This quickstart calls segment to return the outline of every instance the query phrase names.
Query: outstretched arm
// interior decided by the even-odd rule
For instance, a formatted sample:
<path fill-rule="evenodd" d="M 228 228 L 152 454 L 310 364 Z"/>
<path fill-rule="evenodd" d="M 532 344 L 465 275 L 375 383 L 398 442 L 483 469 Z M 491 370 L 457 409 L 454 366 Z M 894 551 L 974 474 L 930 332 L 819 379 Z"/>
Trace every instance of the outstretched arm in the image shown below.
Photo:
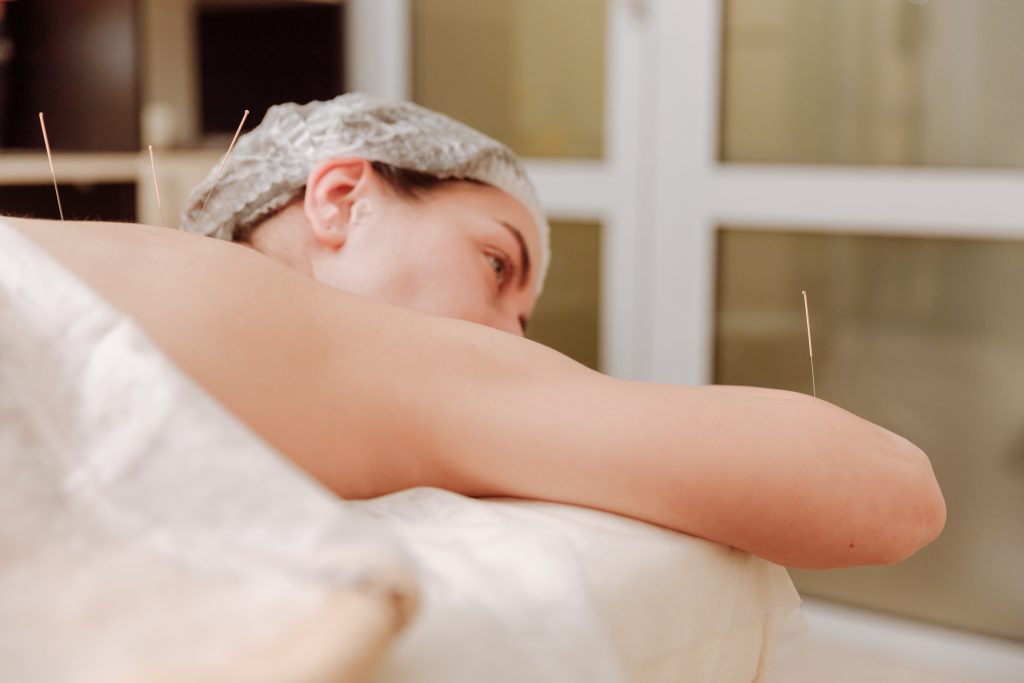
<path fill-rule="evenodd" d="M 582 505 L 627 515 L 732 546 L 788 566 L 826 568 L 900 561 L 934 539 L 944 526 L 945 506 L 927 457 L 908 441 L 823 401 L 788 392 L 744 388 L 671 386 L 618 380 L 594 372 L 541 345 L 485 327 L 378 304 L 323 286 L 243 247 L 157 228 L 111 224 L 72 224 L 6 219 L 56 257 L 108 300 L 134 318 L 177 364 L 276 448 L 344 497 L 367 497 L 419 485 L 436 486 L 471 495 L 519 496 Z"/>
<path fill-rule="evenodd" d="M 730 545 L 784 565 L 809 569 L 898 562 L 936 538 L 945 523 L 945 506 L 927 456 L 910 442 L 829 403 L 791 392 L 735 387 L 687 387 L 623 381 L 594 373 L 541 346 L 485 330 L 454 330 L 449 338 L 438 339 L 431 364 L 406 369 L 429 397 L 450 397 L 429 406 L 436 460 L 446 465 L 447 487 L 474 495 L 509 495 L 566 502 L 620 513 Z"/>

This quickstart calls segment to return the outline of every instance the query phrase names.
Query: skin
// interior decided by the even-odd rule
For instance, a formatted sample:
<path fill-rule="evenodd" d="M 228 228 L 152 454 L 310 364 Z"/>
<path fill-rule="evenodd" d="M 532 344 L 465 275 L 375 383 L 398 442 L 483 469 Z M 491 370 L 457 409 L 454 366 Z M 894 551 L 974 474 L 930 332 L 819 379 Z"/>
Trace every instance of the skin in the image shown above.
<path fill-rule="evenodd" d="M 630 382 L 598 374 L 545 347 L 491 327 L 398 306 L 342 291 L 242 246 L 146 226 L 5 219 L 117 307 L 133 318 L 178 366 L 280 452 L 344 498 L 372 497 L 415 486 L 435 486 L 473 496 L 513 496 L 581 505 L 625 515 L 735 547 L 787 566 L 816 569 L 899 562 L 934 539 L 945 524 L 945 505 L 927 457 L 909 441 L 823 401 L 788 392 L 737 387 L 692 387 Z"/>

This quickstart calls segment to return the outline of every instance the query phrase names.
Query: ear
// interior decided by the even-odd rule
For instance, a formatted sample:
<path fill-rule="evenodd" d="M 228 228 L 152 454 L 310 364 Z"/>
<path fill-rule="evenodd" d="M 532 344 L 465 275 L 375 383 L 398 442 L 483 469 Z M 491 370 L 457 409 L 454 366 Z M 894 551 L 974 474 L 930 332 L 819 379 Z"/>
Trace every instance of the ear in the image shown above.
<path fill-rule="evenodd" d="M 353 204 L 366 193 L 372 181 L 373 171 L 371 162 L 363 158 L 350 157 L 328 159 L 315 166 L 308 176 L 304 201 L 304 211 L 317 241 L 325 246 L 337 248 L 343 245 L 349 231 Z"/>

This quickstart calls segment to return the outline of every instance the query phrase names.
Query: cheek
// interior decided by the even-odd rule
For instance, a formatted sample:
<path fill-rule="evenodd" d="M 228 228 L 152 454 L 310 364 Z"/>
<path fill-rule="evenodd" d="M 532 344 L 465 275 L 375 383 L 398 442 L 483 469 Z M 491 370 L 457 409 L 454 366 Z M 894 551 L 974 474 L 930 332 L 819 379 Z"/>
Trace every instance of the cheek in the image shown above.
<path fill-rule="evenodd" d="M 452 251 L 430 257 L 418 266 L 416 276 L 409 282 L 408 299 L 413 302 L 412 307 L 428 313 L 478 322 L 486 318 L 489 302 L 486 273 L 468 250 Z"/>
<path fill-rule="evenodd" d="M 481 310 L 486 303 L 486 297 L 482 295 L 481 278 L 478 265 L 475 271 L 465 259 L 437 259 L 430 267 L 422 270 L 417 287 L 420 298 L 427 300 L 437 314 L 468 319 L 478 318 L 481 314 Z"/>
<path fill-rule="evenodd" d="M 386 237 L 379 233 L 372 260 L 381 297 L 392 303 L 426 313 L 478 322 L 485 320 L 492 302 L 493 288 L 485 258 L 477 244 L 455 227 L 457 223 L 438 219 L 427 209 L 414 216 L 407 216 L 400 226 L 396 220 L 390 227 L 402 229 L 389 230 Z"/>

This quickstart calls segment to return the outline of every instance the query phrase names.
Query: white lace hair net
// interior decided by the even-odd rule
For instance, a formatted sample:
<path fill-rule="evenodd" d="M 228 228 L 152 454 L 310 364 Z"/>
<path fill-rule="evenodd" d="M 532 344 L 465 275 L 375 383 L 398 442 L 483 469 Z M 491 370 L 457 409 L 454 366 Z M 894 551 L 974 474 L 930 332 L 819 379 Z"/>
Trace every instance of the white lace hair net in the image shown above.
<path fill-rule="evenodd" d="M 239 229 L 256 224 L 291 201 L 307 183 L 308 175 L 316 164 L 328 158 L 353 156 L 443 178 L 471 179 L 497 188 L 516 198 L 527 210 L 539 228 L 541 247 L 536 293 L 541 293 L 550 261 L 549 227 L 522 163 L 508 147 L 453 119 L 411 103 L 386 101 L 359 93 L 349 93 L 325 102 L 315 101 L 302 105 L 290 103 L 270 107 L 261 124 L 241 137 L 221 171 L 215 166 L 204 180 L 192 190 L 182 209 L 181 229 L 230 241 Z"/>

